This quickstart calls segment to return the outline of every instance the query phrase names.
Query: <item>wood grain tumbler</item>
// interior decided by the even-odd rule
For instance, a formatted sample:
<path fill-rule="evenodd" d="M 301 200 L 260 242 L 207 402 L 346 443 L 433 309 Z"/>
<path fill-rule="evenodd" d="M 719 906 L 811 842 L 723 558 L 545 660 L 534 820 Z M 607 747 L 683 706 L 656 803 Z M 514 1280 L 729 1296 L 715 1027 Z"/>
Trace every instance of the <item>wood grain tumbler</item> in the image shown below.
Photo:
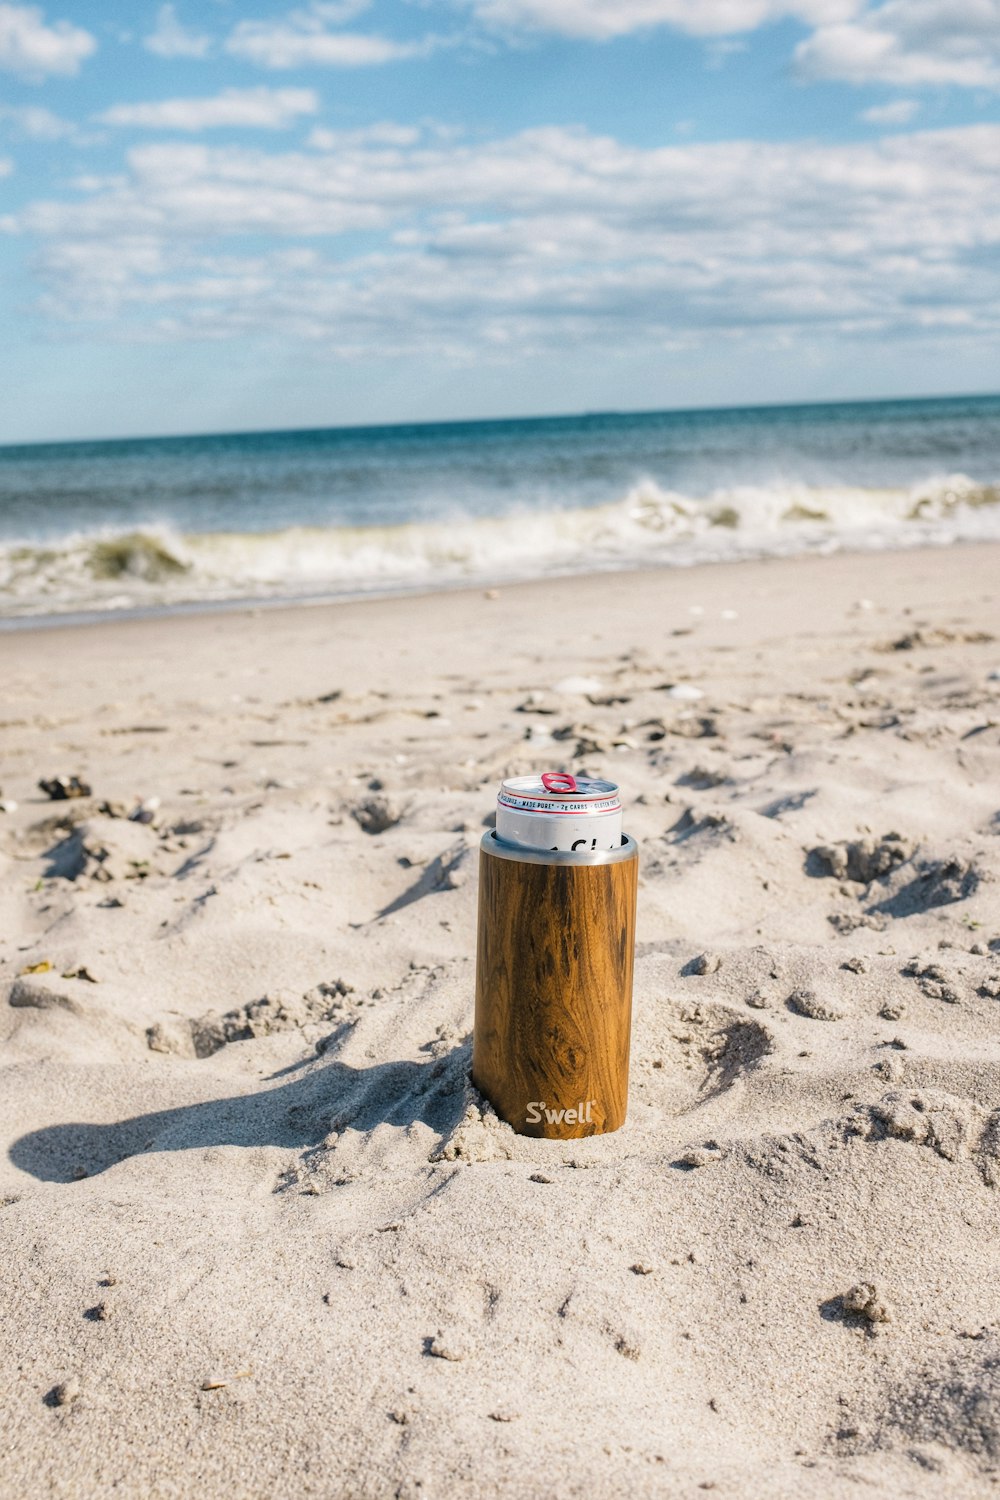
<path fill-rule="evenodd" d="M 636 842 L 625 834 L 613 850 L 547 850 L 511 844 L 490 831 L 481 842 L 475 1014 L 472 1081 L 516 1132 L 529 1136 L 571 1140 L 615 1130 L 625 1122 L 627 1105 L 638 859 Z"/>

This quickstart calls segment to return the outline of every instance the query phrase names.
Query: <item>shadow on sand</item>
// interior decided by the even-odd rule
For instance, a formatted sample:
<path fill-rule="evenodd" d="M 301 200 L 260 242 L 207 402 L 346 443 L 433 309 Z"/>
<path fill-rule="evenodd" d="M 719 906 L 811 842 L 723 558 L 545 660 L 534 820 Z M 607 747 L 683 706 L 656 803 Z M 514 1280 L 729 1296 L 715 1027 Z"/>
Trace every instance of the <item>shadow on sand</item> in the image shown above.
<path fill-rule="evenodd" d="M 443 1139 L 455 1128 L 465 1110 L 471 1046 L 466 1042 L 427 1062 L 399 1061 L 356 1068 L 335 1060 L 279 1087 L 155 1111 L 108 1124 L 73 1122 L 47 1126 L 21 1136 L 10 1148 L 9 1157 L 18 1168 L 44 1181 L 69 1182 L 99 1173 L 129 1157 L 145 1153 L 188 1150 L 224 1145 L 301 1149 L 316 1145 L 332 1132 L 350 1128 L 363 1133 L 385 1124 L 403 1129 L 422 1121 Z"/>

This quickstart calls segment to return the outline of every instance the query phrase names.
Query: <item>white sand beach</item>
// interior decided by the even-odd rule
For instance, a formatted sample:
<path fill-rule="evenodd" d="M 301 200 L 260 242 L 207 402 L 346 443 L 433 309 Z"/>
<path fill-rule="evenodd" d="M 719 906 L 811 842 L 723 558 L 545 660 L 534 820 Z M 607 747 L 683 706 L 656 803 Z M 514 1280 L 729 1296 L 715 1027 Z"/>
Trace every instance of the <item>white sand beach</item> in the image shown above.
<path fill-rule="evenodd" d="M 325 606 L 150 618 L 0 634 L 0 1496 L 21 1497 L 519 1497 L 983 1497 L 1000 1481 L 1000 547 L 985 545 L 651 571 Z M 629 1122 L 618 1134 L 565 1143 L 516 1137 L 469 1085 L 478 843 L 503 775 L 551 768 L 586 770 L 618 780 L 641 862 Z M 51 802 L 37 781 L 75 774 L 92 795 Z"/>

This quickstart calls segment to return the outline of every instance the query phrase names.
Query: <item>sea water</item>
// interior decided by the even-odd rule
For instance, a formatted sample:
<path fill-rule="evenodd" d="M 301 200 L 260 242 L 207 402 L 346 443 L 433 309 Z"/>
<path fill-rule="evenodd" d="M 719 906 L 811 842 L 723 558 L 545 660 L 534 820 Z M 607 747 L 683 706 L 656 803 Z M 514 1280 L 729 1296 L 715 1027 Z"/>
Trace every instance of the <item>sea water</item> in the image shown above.
<path fill-rule="evenodd" d="M 962 398 L 623 414 L 51 444 L 0 448 L 0 615 L 9 620 L 84 612 L 206 605 L 238 600 L 315 599 L 714 560 L 1000 539 L 1000 397 Z"/>

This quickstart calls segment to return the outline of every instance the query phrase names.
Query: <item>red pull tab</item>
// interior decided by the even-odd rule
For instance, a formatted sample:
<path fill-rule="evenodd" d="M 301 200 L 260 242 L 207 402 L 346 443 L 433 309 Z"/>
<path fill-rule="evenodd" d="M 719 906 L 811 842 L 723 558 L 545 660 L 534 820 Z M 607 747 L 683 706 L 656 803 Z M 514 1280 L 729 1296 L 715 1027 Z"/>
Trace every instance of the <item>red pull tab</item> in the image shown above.
<path fill-rule="evenodd" d="M 575 793 L 579 790 L 574 776 L 568 773 L 544 773 L 541 777 L 542 784 L 547 791 L 555 793 Z"/>

